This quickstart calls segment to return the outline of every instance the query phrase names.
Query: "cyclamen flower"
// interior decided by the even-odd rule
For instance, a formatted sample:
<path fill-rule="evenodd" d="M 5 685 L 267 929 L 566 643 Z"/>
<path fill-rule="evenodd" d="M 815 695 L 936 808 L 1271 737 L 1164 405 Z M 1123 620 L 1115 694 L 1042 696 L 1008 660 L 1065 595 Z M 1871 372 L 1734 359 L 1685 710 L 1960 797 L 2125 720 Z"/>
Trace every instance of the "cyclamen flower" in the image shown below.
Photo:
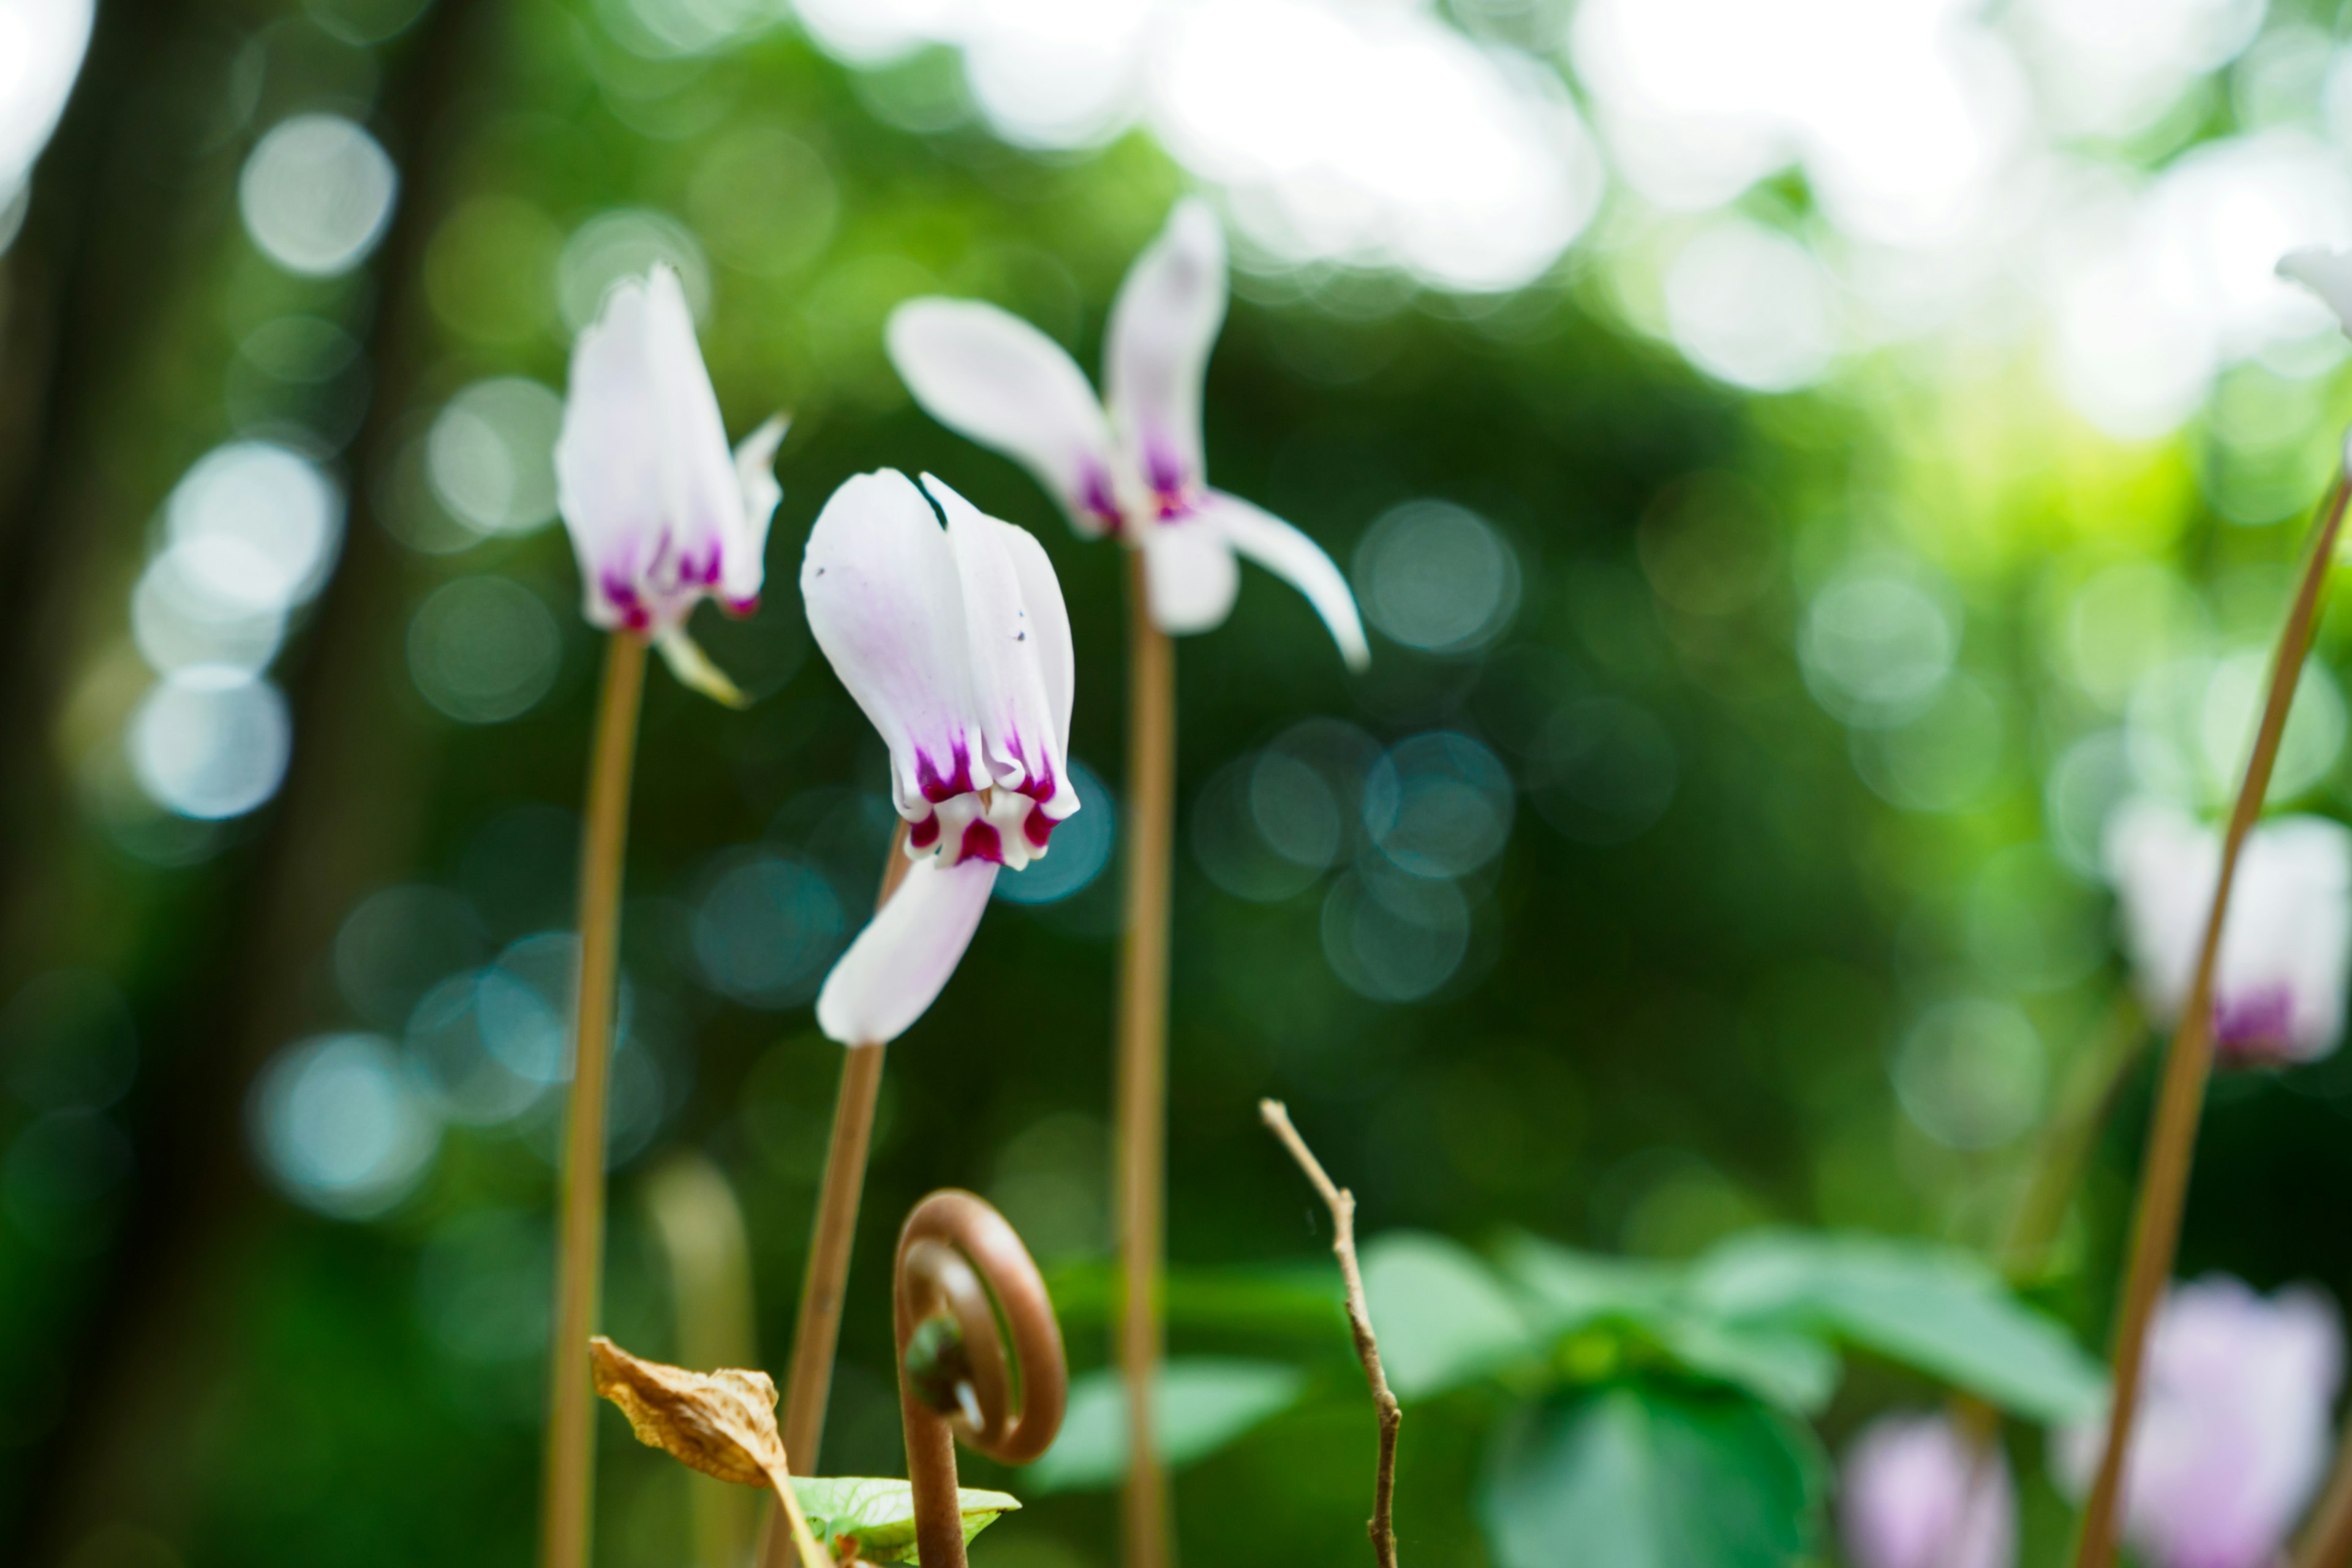
<path fill-rule="evenodd" d="M 886 332 L 889 356 L 919 402 L 942 423 L 1024 465 L 1055 498 L 1081 535 L 1111 536 L 1145 552 L 1150 608 L 1156 625 L 1171 635 L 1204 631 L 1223 623 L 1239 591 L 1238 552 L 1294 584 L 1323 619 L 1351 668 L 1370 663 L 1360 620 L 1347 582 L 1325 551 L 1290 523 L 1206 484 L 1201 412 L 1205 365 L 1227 309 L 1226 261 L 1222 230 L 1205 202 L 1180 202 L 1160 237 L 1136 260 L 1118 296 L 1108 322 L 1104 406 L 1070 355 L 1035 327 L 991 304 L 936 298 L 912 300 L 894 310 Z"/>
<path fill-rule="evenodd" d="M 2352 251 L 2326 247 L 2306 247 L 2286 253 L 2276 265 L 2277 275 L 2303 286 L 2319 297 L 2336 315 L 2352 331 Z"/>
<path fill-rule="evenodd" d="M 1057 581 L 1044 550 L 1027 531 L 990 517 L 928 474 L 920 490 L 900 472 L 887 469 L 850 479 L 829 500 L 812 530 L 800 583 L 814 639 L 890 750 L 893 803 L 907 826 L 906 852 L 914 861 L 898 888 L 828 975 L 815 1006 L 820 1027 L 844 1044 L 886 1043 L 908 1028 L 937 997 L 971 939 L 1001 867 L 1017 870 L 1046 853 L 1053 829 L 1079 807 L 1065 760 L 1076 676 L 1069 624 Z"/>
<path fill-rule="evenodd" d="M 1847 1559 L 1853 1568 L 2013 1568 L 2017 1559 L 2015 1493 L 2007 1460 L 1998 1445 L 1974 1446 L 1947 1418 L 1937 1415 L 1891 1415 L 1870 1424 L 1847 1452 L 1842 1482 L 1840 1516 Z"/>
<path fill-rule="evenodd" d="M 645 279 L 629 279 L 610 289 L 597 320 L 580 334 L 573 349 L 567 401 L 555 456 L 559 506 L 582 565 L 586 618 L 597 627 L 645 636 L 659 647 L 681 680 L 725 701 L 740 698 L 686 635 L 684 623 L 706 596 L 738 616 L 754 611 L 762 586 L 765 539 L 782 492 L 771 468 L 787 421 L 772 417 L 730 453 L 720 413 L 677 274 L 658 263 Z"/>
<path fill-rule="evenodd" d="M 2307 1061 L 2331 1053 L 2343 1029 L 2347 976 L 2352 974 L 2352 832 L 2326 818 L 2283 816 L 2255 826 L 2242 851 L 2217 962 L 2212 1011 L 2218 1058 L 2237 1065 Z M 2108 827 L 2106 857 L 2138 989 L 2152 1016 L 2175 1021 L 2190 989 L 2220 865 L 2221 837 L 2168 805 L 2143 800 L 2121 806 Z"/>
<path fill-rule="evenodd" d="M 2342 1333 L 2336 1310 L 2315 1290 L 2291 1287 L 2266 1300 L 2235 1279 L 2217 1274 L 2174 1289 L 2158 1310 L 2148 1341 L 2142 1400 L 2126 1467 L 2123 1504 L 2125 1535 L 2155 1568 L 2263 1568 L 2274 1560 L 2322 1477 L 2333 1442 L 2328 1415 L 2342 1373 Z M 2061 1432 L 2053 1455 L 2058 1478 L 2076 1497 L 2086 1489 L 2105 1436 L 2102 1422 Z"/>

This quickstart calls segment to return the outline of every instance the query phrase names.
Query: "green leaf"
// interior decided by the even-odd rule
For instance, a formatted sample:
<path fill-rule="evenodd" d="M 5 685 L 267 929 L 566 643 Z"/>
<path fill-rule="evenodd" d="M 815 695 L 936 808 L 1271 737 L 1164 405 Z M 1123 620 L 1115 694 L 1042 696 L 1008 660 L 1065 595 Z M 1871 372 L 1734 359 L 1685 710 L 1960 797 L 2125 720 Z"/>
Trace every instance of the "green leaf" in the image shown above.
<path fill-rule="evenodd" d="M 870 1478 L 793 1478 L 793 1489 L 816 1534 L 829 1548 L 840 1537 L 856 1537 L 858 1556 L 875 1563 L 916 1563 L 918 1560 L 910 1483 L 905 1480 Z M 1003 1513 L 1021 1508 L 1019 1501 L 1006 1493 L 960 1488 L 958 1497 L 966 1542 Z"/>
<path fill-rule="evenodd" d="M 1212 1454 L 1297 1402 L 1307 1380 L 1297 1369 L 1277 1363 L 1213 1358 L 1185 1358 L 1164 1363 L 1156 1386 L 1153 1415 L 1162 1458 L 1172 1467 L 1181 1467 Z M 1027 1472 L 1030 1489 L 1039 1493 L 1108 1487 L 1123 1478 L 1128 1465 L 1127 1401 L 1123 1380 L 1117 1369 L 1104 1369 L 1074 1378 L 1063 1426 L 1054 1445 Z"/>
<path fill-rule="evenodd" d="M 1542 1343 L 1523 1310 L 1489 1265 L 1465 1248 L 1442 1237 L 1408 1230 L 1383 1233 L 1362 1250 L 1366 1294 L 1382 1363 L 1393 1389 L 1402 1400 L 1424 1397 L 1469 1383 L 1511 1362 L 1538 1353 Z"/>
<path fill-rule="evenodd" d="M 2106 1398 L 2104 1373 L 2057 1322 L 2019 1300 L 1987 1265 L 1970 1255 L 1938 1244 L 1864 1237 L 1765 1232 L 1732 1238 L 1702 1259 L 1692 1281 L 1693 1302 L 1727 1319 L 1809 1324 L 1986 1399 L 2023 1417 L 2053 1424 L 2096 1418 Z"/>
<path fill-rule="evenodd" d="M 1739 1386 L 1779 1406 L 1801 1415 L 1816 1415 L 1829 1404 L 1843 1370 L 1835 1350 L 1816 1334 L 1782 1325 L 1721 1321 L 1695 1312 L 1664 1319 L 1653 1328 L 1660 1346 L 1688 1370 Z"/>
<path fill-rule="evenodd" d="M 1563 1568 L 1567 1564 L 1606 1564 L 1608 1568 L 1781 1568 L 1814 1552 L 1821 1529 L 1823 1464 L 1808 1431 L 1745 1395 L 1621 1384 L 1579 1395 L 1559 1396 L 1522 1408 L 1502 1429 L 1487 1460 L 1478 1501 L 1481 1522 L 1497 1568 Z"/>
<path fill-rule="evenodd" d="M 1523 1232 L 1507 1237 L 1500 1250 L 1500 1266 L 1528 1299 L 1537 1325 L 1546 1335 L 1565 1335 L 1601 1321 L 1615 1321 L 1641 1324 L 1652 1323 L 1671 1309 L 1677 1290 L 1676 1270 L 1663 1266 L 1626 1261 L 1565 1247 Z"/>

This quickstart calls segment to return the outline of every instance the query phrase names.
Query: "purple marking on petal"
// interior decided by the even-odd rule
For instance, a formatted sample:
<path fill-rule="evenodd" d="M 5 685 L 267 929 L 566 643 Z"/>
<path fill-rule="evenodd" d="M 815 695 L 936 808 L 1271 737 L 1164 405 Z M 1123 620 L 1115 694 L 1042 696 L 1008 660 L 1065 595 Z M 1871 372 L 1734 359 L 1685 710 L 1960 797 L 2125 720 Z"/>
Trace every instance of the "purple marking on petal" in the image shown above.
<path fill-rule="evenodd" d="M 925 799 L 934 805 L 941 804 L 959 795 L 977 792 L 971 777 L 968 748 L 960 738 L 953 750 L 954 773 L 943 778 L 928 753 L 918 751 L 917 773 L 919 786 Z"/>
<path fill-rule="evenodd" d="M 1041 803 L 1051 799 L 1057 791 L 1057 784 L 1050 760 L 1045 760 L 1038 768 L 1029 770 L 1028 782 L 1022 786 L 1020 792 Z"/>
<path fill-rule="evenodd" d="M 2294 998 L 2291 989 L 2282 983 L 2216 999 L 2213 1011 L 2213 1028 L 2218 1057 L 2233 1065 L 2256 1065 L 2291 1060 Z"/>
<path fill-rule="evenodd" d="M 1152 489 L 1163 498 L 1181 494 L 1186 488 L 1188 477 L 1178 458 L 1160 442 L 1147 442 L 1145 459 L 1147 479 Z"/>
<path fill-rule="evenodd" d="M 1042 852 L 1047 847 L 1051 834 L 1058 825 L 1056 820 L 1047 816 L 1042 805 L 1033 806 L 1024 820 L 1024 836 L 1034 848 Z"/>
<path fill-rule="evenodd" d="M 1108 476 L 1098 465 L 1088 463 L 1082 471 L 1080 480 L 1081 505 L 1113 535 L 1120 533 L 1124 527 L 1124 518 L 1117 503 Z"/>
<path fill-rule="evenodd" d="M 984 820 L 975 820 L 965 827 L 961 844 L 959 860 L 977 858 L 1002 866 L 1004 862 L 1002 840 L 996 827 Z"/>
<path fill-rule="evenodd" d="M 731 617 L 739 619 L 748 618 L 755 615 L 760 607 L 761 596 L 756 594 L 739 599 L 722 598 L 719 605 L 723 612 Z"/>
<path fill-rule="evenodd" d="M 916 850 L 927 850 L 939 841 L 941 830 L 940 819 L 935 814 L 911 825 L 908 831 L 908 842 Z"/>

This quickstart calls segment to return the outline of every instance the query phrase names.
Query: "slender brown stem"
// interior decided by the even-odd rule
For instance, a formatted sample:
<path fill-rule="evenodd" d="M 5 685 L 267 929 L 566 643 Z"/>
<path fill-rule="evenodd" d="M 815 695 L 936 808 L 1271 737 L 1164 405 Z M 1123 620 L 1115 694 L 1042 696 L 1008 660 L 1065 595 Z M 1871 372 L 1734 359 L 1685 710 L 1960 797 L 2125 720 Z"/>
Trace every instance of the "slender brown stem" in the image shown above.
<path fill-rule="evenodd" d="M 589 1561 L 593 1484 L 593 1393 L 586 1351 L 598 1314 L 604 1218 L 607 1094 L 617 988 L 617 946 L 626 821 L 647 644 L 634 635 L 615 632 L 608 641 L 583 820 L 579 898 L 581 936 L 572 1078 L 569 1094 L 561 1195 L 554 1324 L 550 1348 L 550 1411 L 545 1459 L 541 1552 L 542 1568 L 585 1568 Z"/>
<path fill-rule="evenodd" d="M 1397 1568 L 1398 1557 L 1392 1519 L 1396 1442 L 1402 1418 L 1401 1407 L 1386 1379 L 1370 1321 L 1355 1245 L 1354 1227 L 1355 1202 L 1351 1191 L 1335 1184 L 1296 1129 L 1283 1102 L 1268 1099 L 1260 1101 L 1261 1118 L 1301 1167 L 1330 1211 L 1336 1230 L 1333 1247 L 1345 1284 L 1349 1323 L 1379 1420 L 1379 1444 L 1373 1514 L 1367 1527 L 1378 1568 Z"/>
<path fill-rule="evenodd" d="M 795 1326 L 785 1402 L 785 1444 L 796 1474 L 814 1475 L 816 1470 L 870 1139 L 881 1082 L 886 1047 L 873 1044 L 846 1047 L 813 1237 Z"/>
<path fill-rule="evenodd" d="M 2108 1568 L 2114 1555 L 2125 1458 L 2137 1406 L 2147 1336 L 2175 1258 L 2181 1215 L 2210 1062 L 2214 973 L 2223 924 L 2242 845 L 2263 805 L 2297 681 L 2314 634 L 2352 481 L 2340 476 L 2326 506 L 2280 639 L 2261 725 L 2225 837 L 2220 870 L 2193 980 L 2165 1067 L 2154 1111 L 2135 1219 L 2132 1250 L 2112 1358 L 2113 1404 L 2101 1462 L 2083 1514 L 2074 1558 L 2074 1568 Z"/>
<path fill-rule="evenodd" d="M 2125 1081 L 2149 1038 L 2148 1026 L 2135 999 L 2126 992 L 2119 994 L 2092 1050 L 2072 1076 L 2059 1110 L 2039 1142 L 2035 1166 L 2001 1247 L 2002 1270 L 2013 1283 L 2029 1283 L 2042 1273 L 2091 1152 L 2121 1092 Z"/>
<path fill-rule="evenodd" d="M 1066 1365 L 1059 1329 L 1042 1278 L 1025 1247 L 997 1210 L 970 1193 L 949 1190 L 931 1194 L 910 1213 L 899 1238 L 894 1279 L 894 1317 L 902 1412 L 917 1533 L 917 1556 L 925 1568 L 967 1568 L 955 1454 L 957 1438 L 1003 1464 L 1025 1464 L 1043 1455 L 1060 1428 L 1066 1404 Z M 918 1349 L 919 1331 L 933 1335 L 928 1349 Z"/>
<path fill-rule="evenodd" d="M 1118 1015 L 1117 1096 L 1123 1289 L 1118 1354 L 1128 1396 L 1129 1468 L 1124 1489 L 1122 1517 L 1126 1568 L 1164 1568 L 1171 1550 L 1167 1476 L 1157 1451 L 1153 1421 L 1153 1383 L 1160 1357 L 1160 1276 L 1163 1241 L 1169 909 L 1174 782 L 1174 669 L 1172 643 L 1151 618 L 1143 552 L 1127 552 L 1129 664 L 1128 830 L 1124 929 Z"/>
<path fill-rule="evenodd" d="M 2294 1559 L 2294 1568 L 2338 1568 L 2352 1556 L 2352 1428 L 2340 1442 L 2336 1463 L 2326 1490 L 2312 1514 Z"/>

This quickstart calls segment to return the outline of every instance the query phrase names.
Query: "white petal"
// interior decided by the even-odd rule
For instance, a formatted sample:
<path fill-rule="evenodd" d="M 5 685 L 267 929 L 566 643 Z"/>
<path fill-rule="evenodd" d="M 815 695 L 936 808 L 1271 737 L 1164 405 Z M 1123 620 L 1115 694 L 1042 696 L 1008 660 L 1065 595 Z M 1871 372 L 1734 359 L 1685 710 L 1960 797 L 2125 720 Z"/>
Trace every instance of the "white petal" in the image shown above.
<path fill-rule="evenodd" d="M 1020 582 L 1024 603 L 1028 610 L 1046 696 L 1054 717 L 1054 731 L 1062 747 L 1066 751 L 1075 694 L 1075 656 L 1067 610 L 1057 578 L 1044 547 L 1032 534 L 1011 524 L 1002 524 L 1006 531 L 1003 540 Z"/>
<path fill-rule="evenodd" d="M 2315 293 L 2334 311 L 2348 331 L 2352 331 L 2352 251 L 2314 246 L 2289 252 L 2276 264 L 2277 275 L 2302 285 Z"/>
<path fill-rule="evenodd" d="M 1049 691 L 1044 647 L 1048 636 L 1067 643 L 1066 612 L 1046 565 L 1046 603 L 1033 614 L 1013 553 L 1013 540 L 1035 546 L 1025 531 L 983 514 L 945 484 L 926 474 L 923 484 L 948 520 L 948 535 L 961 580 L 972 692 L 993 784 L 1032 797 L 1048 818 L 1031 837 L 1032 847 L 1042 847 L 1051 825 L 1077 808 L 1065 758 L 1066 703 L 1057 706 Z"/>
<path fill-rule="evenodd" d="M 893 896 L 851 945 L 824 981 L 814 1007 L 818 1026 L 830 1037 L 845 1045 L 887 1043 L 914 1024 L 938 997 L 968 947 L 987 904 L 999 868 L 983 860 L 967 860 L 950 867 L 929 858 L 913 862 Z"/>
<path fill-rule="evenodd" d="M 1224 242 L 1217 219 L 1206 203 L 1196 196 L 1179 203 L 1161 233 L 1134 263 L 1112 307 L 1108 335 L 1106 388 L 1113 422 L 1136 465 L 1154 491 L 1171 501 L 1191 497 L 1206 479 L 1201 426 L 1202 385 L 1208 359 L 1225 314 L 1228 287 Z"/>
<path fill-rule="evenodd" d="M 1220 491 L 1212 491 L 1199 520 L 1222 531 L 1235 550 L 1297 586 L 1329 628 L 1349 667 L 1360 671 L 1369 668 L 1370 654 L 1357 605 L 1344 574 L 1319 544 L 1296 527 L 1253 504 Z"/>
<path fill-rule="evenodd" d="M 889 357 L 919 403 L 942 424 L 1025 465 L 1086 533 L 1097 533 L 1117 521 L 1118 492 L 1109 428 L 1099 401 L 1071 356 L 1036 328 L 996 307 L 977 301 L 922 297 L 895 309 L 885 331 Z"/>
<path fill-rule="evenodd" d="M 1238 567 L 1224 531 L 1196 518 L 1149 526 L 1143 536 L 1148 596 L 1154 623 L 1170 635 L 1186 635 L 1213 629 L 1226 620 L 1238 592 Z"/>
<path fill-rule="evenodd" d="M 959 578 L 950 546 L 929 503 L 902 473 L 888 468 L 846 480 L 827 501 L 811 532 L 801 572 L 801 587 L 812 633 L 844 684 L 891 749 L 895 804 L 908 821 L 922 821 L 937 803 L 975 788 L 980 738 L 967 672 L 968 650 Z"/>
<path fill-rule="evenodd" d="M 747 551 L 746 507 L 717 398 L 695 335 L 693 318 L 677 272 L 666 263 L 656 264 L 647 284 L 648 356 L 654 374 L 666 476 L 666 521 L 674 556 L 656 563 L 656 585 L 677 590 L 688 608 L 704 589 L 717 587 L 725 576 L 749 583 L 749 591 L 731 596 L 756 597 L 762 563 Z"/>
<path fill-rule="evenodd" d="M 655 548 L 663 500 L 660 435 L 646 325 L 647 290 L 644 283 L 630 279 L 609 291 L 597 320 L 581 333 L 573 347 L 562 423 L 554 455 L 560 510 L 578 553 L 584 584 L 585 613 L 591 623 L 608 629 L 630 623 L 637 577 Z"/>
<path fill-rule="evenodd" d="M 743 547 L 724 561 L 721 589 L 731 610 L 745 615 L 756 603 L 764 576 L 764 553 L 772 517 L 784 493 L 772 470 L 775 455 L 789 428 L 790 417 L 779 413 L 759 426 L 734 447 L 733 464 L 743 509 Z"/>
<path fill-rule="evenodd" d="M 2189 987 L 2219 865 L 2220 840 L 2175 806 L 2154 801 L 2132 801 L 2116 809 L 2105 832 L 2105 853 L 2109 877 L 2118 891 L 2118 912 L 2137 991 L 2152 1016 L 2164 1025 L 2177 1019 Z"/>
<path fill-rule="evenodd" d="M 656 633 L 653 641 L 675 678 L 683 685 L 731 709 L 748 708 L 749 699 L 693 640 L 682 625 L 667 626 Z"/>

